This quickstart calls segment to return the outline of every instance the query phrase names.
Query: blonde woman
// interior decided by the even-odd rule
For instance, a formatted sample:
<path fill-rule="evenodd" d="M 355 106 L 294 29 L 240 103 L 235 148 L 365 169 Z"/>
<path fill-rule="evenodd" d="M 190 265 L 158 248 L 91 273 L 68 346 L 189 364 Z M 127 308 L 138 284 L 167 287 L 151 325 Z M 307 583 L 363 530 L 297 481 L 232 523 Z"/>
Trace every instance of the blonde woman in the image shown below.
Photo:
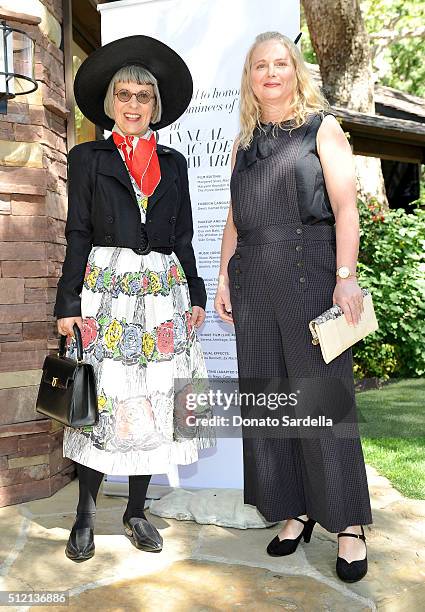
<path fill-rule="evenodd" d="M 356 325 L 362 312 L 362 294 L 356 278 L 359 232 L 355 182 L 351 149 L 341 128 L 312 79 L 297 47 L 291 40 L 277 32 L 267 32 L 257 37 L 246 58 L 241 82 L 240 132 L 233 149 L 230 208 L 223 235 L 219 278 L 215 307 L 222 320 L 235 325 L 240 387 L 247 388 L 249 379 L 296 378 L 301 388 L 299 410 L 313 409 L 318 402 L 339 424 L 291 434 L 274 436 L 266 429 L 254 438 L 244 432 L 244 503 L 255 505 L 268 521 L 277 522 L 286 519 L 283 527 L 267 547 L 269 555 L 282 556 L 294 553 L 301 538 L 308 543 L 316 521 L 331 533 L 338 533 L 337 575 L 344 581 L 353 582 L 362 578 L 367 572 L 366 546 L 363 525 L 372 523 L 368 486 L 361 443 L 358 435 L 351 348 L 328 364 L 323 361 L 319 347 L 312 345 L 308 322 L 336 303 L 341 306 L 349 323 Z"/>

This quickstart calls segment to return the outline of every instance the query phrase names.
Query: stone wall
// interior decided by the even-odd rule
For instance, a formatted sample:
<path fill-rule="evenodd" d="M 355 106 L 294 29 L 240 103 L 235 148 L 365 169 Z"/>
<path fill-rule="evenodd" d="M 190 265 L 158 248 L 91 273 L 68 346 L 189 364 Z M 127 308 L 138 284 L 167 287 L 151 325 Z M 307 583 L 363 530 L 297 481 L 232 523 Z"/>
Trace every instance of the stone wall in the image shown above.
<path fill-rule="evenodd" d="M 48 496 L 68 482 L 74 475 L 73 463 L 61 455 L 63 430 L 34 411 L 43 360 L 48 352 L 58 348 L 58 339 L 53 310 L 57 282 L 65 252 L 64 224 L 66 217 L 66 120 L 68 111 L 65 105 L 64 61 L 61 43 L 62 0 L 12 0 L 1 4 L 2 8 L 23 12 L 34 17 L 38 25 L 22 22 L 22 17 L 16 14 L 6 20 L 8 24 L 24 31 L 36 41 L 35 72 L 38 88 L 34 93 L 17 97 L 9 102 L 7 115 L 0 115 L 0 506 Z"/>

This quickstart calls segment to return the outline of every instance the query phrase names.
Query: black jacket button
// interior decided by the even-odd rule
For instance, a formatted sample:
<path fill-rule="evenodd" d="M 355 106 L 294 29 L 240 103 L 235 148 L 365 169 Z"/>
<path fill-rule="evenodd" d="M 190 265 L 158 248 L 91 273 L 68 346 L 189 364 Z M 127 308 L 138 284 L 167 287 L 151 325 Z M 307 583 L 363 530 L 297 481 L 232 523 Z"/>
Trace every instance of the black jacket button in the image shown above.
<path fill-rule="evenodd" d="M 114 219 L 113 216 L 109 215 L 107 216 L 106 217 L 106 222 L 109 223 L 113 223 Z"/>
<path fill-rule="evenodd" d="M 147 222 L 151 224 L 152 223 L 152 219 L 149 219 Z"/>
<path fill-rule="evenodd" d="M 169 242 L 170 240 L 170 244 L 174 244 L 175 242 L 175 237 L 173 234 L 171 237 L 170 235 Z"/>
<path fill-rule="evenodd" d="M 108 234 L 105 235 L 105 240 L 107 243 L 111 243 L 112 241 L 112 235 Z"/>
<path fill-rule="evenodd" d="M 177 217 L 174 216 L 170 217 L 169 221 L 172 225 L 173 224 L 176 222 L 176 218 Z"/>

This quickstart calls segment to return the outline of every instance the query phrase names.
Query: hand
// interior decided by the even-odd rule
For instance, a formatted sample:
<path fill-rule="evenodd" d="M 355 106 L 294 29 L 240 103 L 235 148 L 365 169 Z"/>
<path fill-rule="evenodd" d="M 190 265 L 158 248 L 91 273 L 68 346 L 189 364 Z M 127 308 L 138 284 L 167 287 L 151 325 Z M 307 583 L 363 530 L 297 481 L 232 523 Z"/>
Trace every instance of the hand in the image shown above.
<path fill-rule="evenodd" d="M 364 310 L 362 293 L 356 279 L 349 278 L 347 279 L 342 279 L 337 282 L 333 295 L 333 303 L 339 305 L 344 312 L 347 322 L 351 325 L 357 325 L 360 319 L 361 314 Z"/>
<path fill-rule="evenodd" d="M 230 292 L 228 282 L 224 279 L 220 277 L 214 302 L 214 306 L 217 313 L 222 320 L 229 323 L 234 323 L 232 313 L 232 308 L 230 298 Z"/>
<path fill-rule="evenodd" d="M 192 309 L 192 318 L 191 320 L 194 327 L 198 328 L 201 326 L 205 319 L 206 314 L 204 309 L 202 307 L 198 306 L 193 306 Z"/>
<path fill-rule="evenodd" d="M 64 335 L 69 335 L 72 337 L 74 337 L 73 325 L 76 323 L 80 329 L 81 332 L 82 328 L 82 317 L 64 317 L 66 318 L 61 318 L 57 320 L 57 326 L 59 334 Z"/>

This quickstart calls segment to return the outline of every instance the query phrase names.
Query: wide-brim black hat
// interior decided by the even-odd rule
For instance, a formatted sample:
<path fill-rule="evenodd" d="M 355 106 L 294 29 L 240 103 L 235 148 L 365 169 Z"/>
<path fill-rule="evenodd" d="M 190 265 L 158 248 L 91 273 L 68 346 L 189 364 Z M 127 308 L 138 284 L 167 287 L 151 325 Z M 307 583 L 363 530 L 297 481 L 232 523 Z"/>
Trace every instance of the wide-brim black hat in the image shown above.
<path fill-rule="evenodd" d="M 157 80 L 161 98 L 162 110 L 161 120 L 157 123 L 152 123 L 151 127 L 156 130 L 171 124 L 181 116 L 189 105 L 193 91 L 193 81 L 188 67 L 184 61 L 178 54 L 165 44 L 158 40 L 144 35 L 135 35 L 116 40 L 103 46 L 91 53 L 78 69 L 74 83 L 75 100 L 82 113 L 93 123 L 105 129 L 111 131 L 115 122 L 104 113 L 104 101 L 108 86 L 113 76 L 120 68 L 130 65 L 141 65 L 154 75 Z"/>

